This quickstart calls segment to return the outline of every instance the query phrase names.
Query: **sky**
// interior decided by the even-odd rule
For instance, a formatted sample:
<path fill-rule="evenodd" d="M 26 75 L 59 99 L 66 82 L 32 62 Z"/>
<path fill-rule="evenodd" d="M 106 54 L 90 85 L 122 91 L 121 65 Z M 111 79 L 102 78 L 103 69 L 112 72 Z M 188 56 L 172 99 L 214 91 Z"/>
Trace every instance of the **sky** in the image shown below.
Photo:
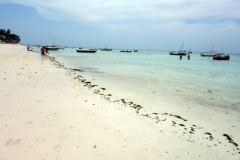
<path fill-rule="evenodd" d="M 22 44 L 39 45 L 53 45 L 54 41 L 56 45 L 75 47 L 104 48 L 107 44 L 107 48 L 122 49 L 154 50 L 167 51 L 172 51 L 179 50 L 183 42 L 184 44 L 184 50 L 191 50 L 194 52 L 202 52 L 209 51 L 213 45 L 213 50 L 226 53 L 240 53 L 240 0 L 138 0 L 0 0 L 0 29 L 9 29 L 15 34 L 20 36 Z"/>

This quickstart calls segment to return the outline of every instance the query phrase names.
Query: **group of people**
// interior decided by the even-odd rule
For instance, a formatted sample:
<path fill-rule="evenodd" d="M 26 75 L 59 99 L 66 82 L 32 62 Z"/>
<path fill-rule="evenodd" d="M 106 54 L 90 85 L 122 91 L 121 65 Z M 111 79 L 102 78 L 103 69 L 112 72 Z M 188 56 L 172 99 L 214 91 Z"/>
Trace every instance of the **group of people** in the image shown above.
<path fill-rule="evenodd" d="M 188 54 L 188 60 L 190 60 L 190 54 Z M 180 55 L 180 61 L 182 59 L 182 55 Z"/>
<path fill-rule="evenodd" d="M 46 57 L 45 53 L 48 54 L 49 54 L 48 51 L 48 47 L 43 46 L 40 50 L 41 52 L 41 58 L 45 57 L 44 58 Z M 27 45 L 27 51 L 28 49 L 28 52 L 30 47 L 28 43 Z"/>
<path fill-rule="evenodd" d="M 43 47 L 40 49 L 41 53 L 41 58 L 45 57 L 44 58 L 46 57 L 45 53 L 46 51 L 46 54 L 50 54 L 48 52 L 48 47 L 44 47 L 46 46 Z"/>

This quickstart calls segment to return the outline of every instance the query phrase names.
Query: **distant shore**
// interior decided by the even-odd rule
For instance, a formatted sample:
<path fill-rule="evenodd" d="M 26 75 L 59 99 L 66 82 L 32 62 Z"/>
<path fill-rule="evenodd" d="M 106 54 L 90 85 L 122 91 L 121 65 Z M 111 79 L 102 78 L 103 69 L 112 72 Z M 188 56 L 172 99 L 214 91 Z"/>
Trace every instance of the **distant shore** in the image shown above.
<path fill-rule="evenodd" d="M 225 123 L 217 124 L 209 123 L 208 119 L 197 120 L 189 113 L 181 115 L 176 112 L 167 112 L 161 113 L 149 112 L 139 104 L 123 99 L 115 100 L 111 100 L 111 94 L 105 92 L 105 88 L 95 85 L 81 76 L 81 71 L 72 69 L 66 68 L 52 57 L 41 59 L 39 54 L 35 52 L 27 51 L 26 46 L 20 45 L 4 44 L 0 44 L 0 84 L 1 88 L 0 93 L 0 129 L 1 133 L 0 142 L 0 159 L 20 159 L 28 160 L 37 159 L 126 159 L 130 160 L 135 159 L 141 160 L 152 159 L 209 159 L 213 160 L 226 159 L 239 159 L 240 155 L 240 139 L 238 136 L 240 129 L 239 122 L 226 121 Z M 209 109 L 209 114 L 214 118 L 220 115 Z"/>

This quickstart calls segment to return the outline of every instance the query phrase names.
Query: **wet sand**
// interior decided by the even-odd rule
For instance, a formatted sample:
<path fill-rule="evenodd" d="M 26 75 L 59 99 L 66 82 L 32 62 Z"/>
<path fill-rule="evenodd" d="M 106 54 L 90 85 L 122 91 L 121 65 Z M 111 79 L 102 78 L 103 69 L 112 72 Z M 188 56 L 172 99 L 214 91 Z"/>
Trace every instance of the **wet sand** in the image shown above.
<path fill-rule="evenodd" d="M 95 82 L 84 81 L 80 71 L 75 71 L 70 69 L 66 69 L 54 60 L 49 58 L 41 59 L 39 53 L 27 51 L 26 47 L 21 45 L 14 45 L 0 44 L 0 84 L 1 88 L 0 93 L 0 158 L 13 160 L 18 159 L 84 159 L 144 159 L 219 159 L 239 159 L 240 155 L 240 151 L 238 146 L 239 140 L 239 122 L 229 122 L 218 124 L 211 123 L 208 119 L 195 119 L 192 115 L 187 113 L 180 115 L 178 111 L 174 112 L 172 110 L 168 113 L 167 108 L 163 108 L 164 112 L 150 112 L 142 108 L 141 104 L 135 104 L 125 99 L 111 100 L 111 94 L 101 86 L 92 86 Z M 207 112 L 214 117 L 220 116 L 213 109 Z"/>

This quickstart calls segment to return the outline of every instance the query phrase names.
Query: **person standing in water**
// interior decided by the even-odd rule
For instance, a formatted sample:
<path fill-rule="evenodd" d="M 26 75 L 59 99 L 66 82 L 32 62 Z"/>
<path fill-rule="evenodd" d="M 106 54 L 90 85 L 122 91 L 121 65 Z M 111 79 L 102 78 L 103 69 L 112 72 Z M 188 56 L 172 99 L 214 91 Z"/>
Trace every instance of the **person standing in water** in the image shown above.
<path fill-rule="evenodd" d="M 188 54 L 188 60 L 190 60 L 190 54 Z"/>
<path fill-rule="evenodd" d="M 182 55 L 180 55 L 180 61 L 182 59 Z"/>

